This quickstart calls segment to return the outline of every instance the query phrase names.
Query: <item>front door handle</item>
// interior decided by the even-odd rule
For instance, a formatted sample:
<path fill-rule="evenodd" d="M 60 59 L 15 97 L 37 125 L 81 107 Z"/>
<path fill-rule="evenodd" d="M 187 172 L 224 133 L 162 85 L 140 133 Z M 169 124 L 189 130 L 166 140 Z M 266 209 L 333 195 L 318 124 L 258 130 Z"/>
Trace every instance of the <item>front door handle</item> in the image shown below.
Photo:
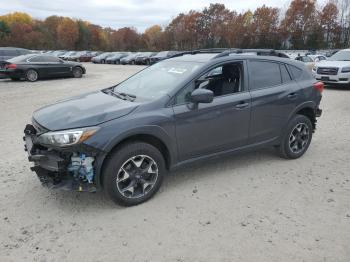
<path fill-rule="evenodd" d="M 290 93 L 287 97 L 292 100 L 292 99 L 296 99 L 297 97 L 297 93 Z"/>
<path fill-rule="evenodd" d="M 235 106 L 237 109 L 241 109 L 245 108 L 249 106 L 249 103 L 245 102 L 242 102 L 240 103 Z"/>

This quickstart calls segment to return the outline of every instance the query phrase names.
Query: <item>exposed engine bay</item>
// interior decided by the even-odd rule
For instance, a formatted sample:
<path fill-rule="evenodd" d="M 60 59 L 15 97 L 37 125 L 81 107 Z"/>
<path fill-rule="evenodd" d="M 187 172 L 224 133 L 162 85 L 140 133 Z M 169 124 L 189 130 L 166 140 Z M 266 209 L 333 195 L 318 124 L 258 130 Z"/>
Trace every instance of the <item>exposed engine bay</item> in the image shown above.
<path fill-rule="evenodd" d="M 60 188 L 66 190 L 72 190 L 94 192 L 97 190 L 94 182 L 95 176 L 95 168 L 94 168 L 96 152 L 89 148 L 83 146 L 58 149 L 56 148 L 50 148 L 37 143 L 37 129 L 32 125 L 27 125 L 25 131 L 25 135 L 23 138 L 25 142 L 25 151 L 27 151 L 29 155 L 28 157 L 29 161 L 35 163 L 31 170 L 36 172 L 42 184 L 47 187 L 52 188 Z"/>

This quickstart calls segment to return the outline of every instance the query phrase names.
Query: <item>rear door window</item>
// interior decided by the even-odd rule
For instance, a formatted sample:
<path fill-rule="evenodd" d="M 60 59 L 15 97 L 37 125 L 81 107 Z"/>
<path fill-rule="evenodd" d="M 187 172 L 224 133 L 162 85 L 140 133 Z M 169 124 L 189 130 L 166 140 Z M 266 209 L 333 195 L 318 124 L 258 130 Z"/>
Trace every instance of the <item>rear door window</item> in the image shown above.
<path fill-rule="evenodd" d="M 279 63 L 277 63 L 266 61 L 254 61 L 254 60 L 249 62 L 250 76 L 250 89 L 252 90 L 270 87 L 274 86 L 279 85 L 282 83 L 281 79 L 281 75 Z"/>
<path fill-rule="evenodd" d="M 40 56 L 36 56 L 31 58 L 30 57 L 29 62 L 43 62 Z"/>
<path fill-rule="evenodd" d="M 52 56 L 42 56 L 41 59 L 42 62 L 55 63 L 61 62 L 59 61 L 61 60 L 57 58 Z"/>

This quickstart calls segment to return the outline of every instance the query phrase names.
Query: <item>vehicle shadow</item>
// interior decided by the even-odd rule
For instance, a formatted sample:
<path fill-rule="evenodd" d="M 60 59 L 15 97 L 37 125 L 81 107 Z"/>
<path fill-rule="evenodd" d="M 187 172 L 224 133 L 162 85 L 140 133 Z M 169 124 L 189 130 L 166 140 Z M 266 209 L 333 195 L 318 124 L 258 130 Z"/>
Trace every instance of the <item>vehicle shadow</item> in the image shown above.
<path fill-rule="evenodd" d="M 153 205 L 157 205 L 157 201 L 161 199 L 162 195 L 167 193 L 168 191 L 181 186 L 194 180 L 205 179 L 215 175 L 217 177 L 228 175 L 223 171 L 231 170 L 233 171 L 237 168 L 243 168 L 253 164 L 265 163 L 280 159 L 273 148 L 264 149 L 221 157 L 214 159 L 204 161 L 200 161 L 168 173 L 165 177 L 161 189 L 151 201 Z M 115 204 L 104 192 L 88 193 L 56 190 L 50 191 L 53 200 L 50 204 L 55 204 L 57 209 L 62 209 L 68 212 L 71 210 L 86 210 L 87 212 L 109 210 L 121 210 L 126 208 Z"/>

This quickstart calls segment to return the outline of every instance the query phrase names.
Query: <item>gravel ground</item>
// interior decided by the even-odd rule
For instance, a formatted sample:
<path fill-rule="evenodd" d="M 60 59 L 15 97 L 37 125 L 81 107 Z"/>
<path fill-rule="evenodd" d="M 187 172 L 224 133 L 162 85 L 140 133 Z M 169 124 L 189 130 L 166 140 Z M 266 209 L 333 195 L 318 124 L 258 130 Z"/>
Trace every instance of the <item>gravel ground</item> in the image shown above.
<path fill-rule="evenodd" d="M 40 81 L 35 83 L 0 80 L 0 143 L 1 147 L 0 168 L 0 261 L 199 261 L 274 261 L 278 262 L 313 261 L 350 261 L 350 90 L 332 89 L 325 90 L 322 102 L 323 116 L 319 119 L 318 128 L 308 152 L 300 159 L 291 161 L 281 159 L 268 149 L 199 164 L 173 173 L 166 178 L 160 192 L 151 201 L 135 207 L 125 208 L 116 206 L 101 193 L 92 194 L 49 190 L 41 186 L 34 173 L 29 170 L 30 165 L 23 150 L 22 132 L 35 109 L 63 98 L 109 86 L 127 77 L 142 68 L 137 66 L 87 65 L 88 74 L 81 79 L 61 79 Z"/>

